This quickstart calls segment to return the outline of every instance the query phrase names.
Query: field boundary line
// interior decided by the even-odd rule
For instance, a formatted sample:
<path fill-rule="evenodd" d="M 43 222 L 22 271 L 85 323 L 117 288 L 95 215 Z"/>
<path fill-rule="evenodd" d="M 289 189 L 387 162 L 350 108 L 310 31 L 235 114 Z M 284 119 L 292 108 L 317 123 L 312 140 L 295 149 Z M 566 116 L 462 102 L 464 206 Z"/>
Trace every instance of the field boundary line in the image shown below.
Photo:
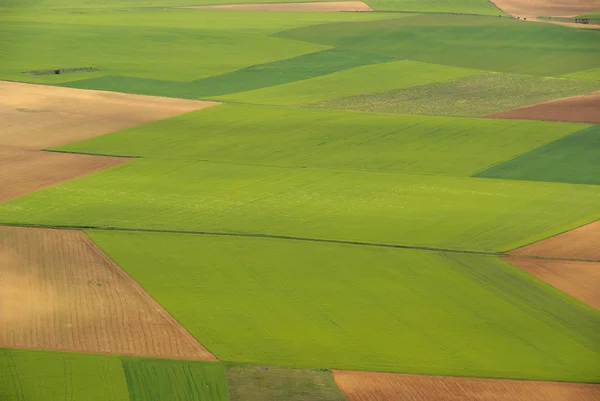
<path fill-rule="evenodd" d="M 387 248 L 400 249 L 435 252 L 465 254 L 485 256 L 510 257 L 528 259 L 584 262 L 599 263 L 600 260 L 591 259 L 563 258 L 549 257 L 530 255 L 516 255 L 505 252 L 462 250 L 443 248 L 439 247 L 417 246 L 396 244 L 376 243 L 358 241 L 290 236 L 260 233 L 234 233 L 202 231 L 176 230 L 141 228 L 131 228 L 109 227 L 76 225 L 68 226 L 36 224 L 25 224 L 2 222 L 0 226 L 6 226 L 32 228 L 40 228 L 64 230 L 79 230 L 83 231 L 87 230 L 108 231 L 152 233 L 191 235 L 232 237 L 272 239 L 324 243 Z"/>

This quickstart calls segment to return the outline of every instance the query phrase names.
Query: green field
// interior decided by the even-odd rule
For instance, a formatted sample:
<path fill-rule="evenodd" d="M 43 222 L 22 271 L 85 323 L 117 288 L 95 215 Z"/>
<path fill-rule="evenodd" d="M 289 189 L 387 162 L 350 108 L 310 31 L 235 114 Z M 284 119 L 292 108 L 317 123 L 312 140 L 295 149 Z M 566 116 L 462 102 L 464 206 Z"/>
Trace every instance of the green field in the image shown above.
<path fill-rule="evenodd" d="M 218 100 L 246 103 L 277 105 L 289 105 L 305 103 L 364 93 L 379 92 L 391 88 L 400 88 L 426 84 L 431 82 L 444 81 L 469 75 L 481 73 L 479 71 L 453 67 L 448 67 L 431 64 L 404 60 L 358 67 L 314 78 L 242 93 L 217 97 Z M 328 88 L 324 92 L 323 88 Z"/>
<path fill-rule="evenodd" d="M 598 160 L 598 151 L 600 147 L 600 125 L 595 125 L 586 129 L 543 146 L 525 154 L 474 175 L 477 177 L 510 179 L 555 182 L 564 182 L 576 184 L 583 184 L 600 185 L 600 164 Z"/>
<path fill-rule="evenodd" d="M 366 3 L 376 10 L 408 11 L 415 12 L 440 13 L 456 13 L 488 15 L 505 15 L 487 0 L 366 0 Z"/>
<path fill-rule="evenodd" d="M 271 363 L 303 367 L 317 367 L 496 377 L 599 381 L 597 363 L 600 351 L 600 337 L 595 329 L 600 320 L 598 311 L 558 291 L 495 257 L 465 255 L 283 240 L 192 235 L 88 231 L 91 238 L 161 303 L 220 359 L 263 364 Z"/>
<path fill-rule="evenodd" d="M 337 109 L 389 113 L 450 116 L 478 117 L 498 112 L 575 95 L 587 94 L 600 89 L 600 82 L 560 78 L 553 78 L 491 73 L 491 74 L 467 76 L 453 80 L 370 94 L 364 94 L 348 97 L 344 97 L 315 103 L 307 106 L 316 108 Z"/>
<path fill-rule="evenodd" d="M 576 79 L 596 80 L 600 80 L 600 68 L 594 68 L 586 70 L 580 71 L 579 71 L 564 75 L 565 78 Z"/>

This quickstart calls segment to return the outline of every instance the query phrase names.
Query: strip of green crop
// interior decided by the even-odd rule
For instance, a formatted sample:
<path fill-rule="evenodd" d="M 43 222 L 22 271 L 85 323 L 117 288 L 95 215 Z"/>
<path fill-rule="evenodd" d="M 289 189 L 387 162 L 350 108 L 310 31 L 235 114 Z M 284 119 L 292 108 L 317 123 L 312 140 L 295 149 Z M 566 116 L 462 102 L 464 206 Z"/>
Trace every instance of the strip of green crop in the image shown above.
<path fill-rule="evenodd" d="M 413 12 L 444 13 L 456 13 L 490 15 L 504 15 L 504 13 L 497 8 L 488 0 L 397 0 L 366 0 L 366 3 L 376 10 L 408 11 Z"/>

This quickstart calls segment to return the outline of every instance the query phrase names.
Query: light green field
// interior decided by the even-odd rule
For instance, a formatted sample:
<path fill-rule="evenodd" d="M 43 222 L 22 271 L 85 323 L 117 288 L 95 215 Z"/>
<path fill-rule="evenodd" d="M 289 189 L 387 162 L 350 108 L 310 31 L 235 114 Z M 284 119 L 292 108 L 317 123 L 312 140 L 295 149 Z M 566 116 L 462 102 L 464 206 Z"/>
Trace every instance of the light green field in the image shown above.
<path fill-rule="evenodd" d="M 315 167 L 344 169 L 402 171 L 468 176 L 585 128 L 586 124 L 554 123 L 528 121 L 385 115 L 239 105 L 222 105 L 60 147 L 61 151 L 159 158 L 222 161 L 295 167 Z"/>
<path fill-rule="evenodd" d="M 190 231 L 277 235 L 482 251 L 502 251 L 515 248 L 590 222 L 600 218 L 600 187 L 411 174 L 269 167 L 162 159 L 140 159 L 92 175 L 8 201 L 0 205 L 0 223 Z"/>
<path fill-rule="evenodd" d="M 115 356 L 67 353 L 5 349 L 0 348 L 0 394 L 2 401 L 61 401 L 65 400 L 116 401 L 130 401 L 127 385 L 119 357 Z"/>
<path fill-rule="evenodd" d="M 533 24 L 506 18 L 474 16 L 419 15 L 406 18 L 365 22 L 325 24 L 308 28 L 299 28 L 281 32 L 277 36 L 317 43 L 349 49 L 367 49 L 374 53 L 432 63 L 482 70 L 542 76 L 557 76 L 568 73 L 597 67 L 600 62 L 600 55 L 597 44 L 600 40 L 600 30 L 575 29 L 549 24 Z"/>
<path fill-rule="evenodd" d="M 374 10 L 385 10 L 440 13 L 461 13 L 470 14 L 493 15 L 506 15 L 488 1 L 486 0 L 365 0 Z"/>
<path fill-rule="evenodd" d="M 600 351 L 600 337 L 595 329 L 600 322 L 600 312 L 566 295 L 495 257 L 463 255 L 334 244 L 319 244 L 300 241 L 191 235 L 89 231 L 91 238 L 159 301 L 195 336 L 221 359 L 264 364 L 458 375 L 538 379 L 599 381 L 597 362 Z"/>
<path fill-rule="evenodd" d="M 216 97 L 216 99 L 221 100 L 248 103 L 276 105 L 289 105 L 305 103 L 364 93 L 380 92 L 392 88 L 398 88 L 426 84 L 431 82 L 444 81 L 469 75 L 481 73 L 480 71 L 417 62 L 405 60 L 353 68 L 314 78 L 236 94 Z"/>
<path fill-rule="evenodd" d="M 490 74 L 468 76 L 454 80 L 375 93 L 339 98 L 315 103 L 307 106 L 316 108 L 337 109 L 388 113 L 451 116 L 478 117 L 515 108 L 522 107 L 570 96 L 586 94 L 600 89 L 600 82 L 560 78 L 553 78 L 506 74 L 488 73 Z"/>
<path fill-rule="evenodd" d="M 600 80 L 600 68 L 594 68 L 586 70 L 580 71 L 579 71 L 564 75 L 565 78 L 576 79 L 599 80 Z"/>

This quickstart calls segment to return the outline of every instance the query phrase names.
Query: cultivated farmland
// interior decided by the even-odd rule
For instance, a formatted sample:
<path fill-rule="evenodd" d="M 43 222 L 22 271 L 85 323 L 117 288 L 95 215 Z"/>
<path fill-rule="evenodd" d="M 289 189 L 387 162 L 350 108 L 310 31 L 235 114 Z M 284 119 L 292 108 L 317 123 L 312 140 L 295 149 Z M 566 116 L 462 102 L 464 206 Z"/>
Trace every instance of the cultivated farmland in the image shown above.
<path fill-rule="evenodd" d="M 0 400 L 12 401 L 600 401 L 600 324 L 598 231 L 600 219 L 600 116 L 596 107 L 600 81 L 600 32 L 592 19 L 600 10 L 590 1 L 385 0 L 339 2 L 240 0 L 5 0 L 0 2 L 0 297 Z"/>

